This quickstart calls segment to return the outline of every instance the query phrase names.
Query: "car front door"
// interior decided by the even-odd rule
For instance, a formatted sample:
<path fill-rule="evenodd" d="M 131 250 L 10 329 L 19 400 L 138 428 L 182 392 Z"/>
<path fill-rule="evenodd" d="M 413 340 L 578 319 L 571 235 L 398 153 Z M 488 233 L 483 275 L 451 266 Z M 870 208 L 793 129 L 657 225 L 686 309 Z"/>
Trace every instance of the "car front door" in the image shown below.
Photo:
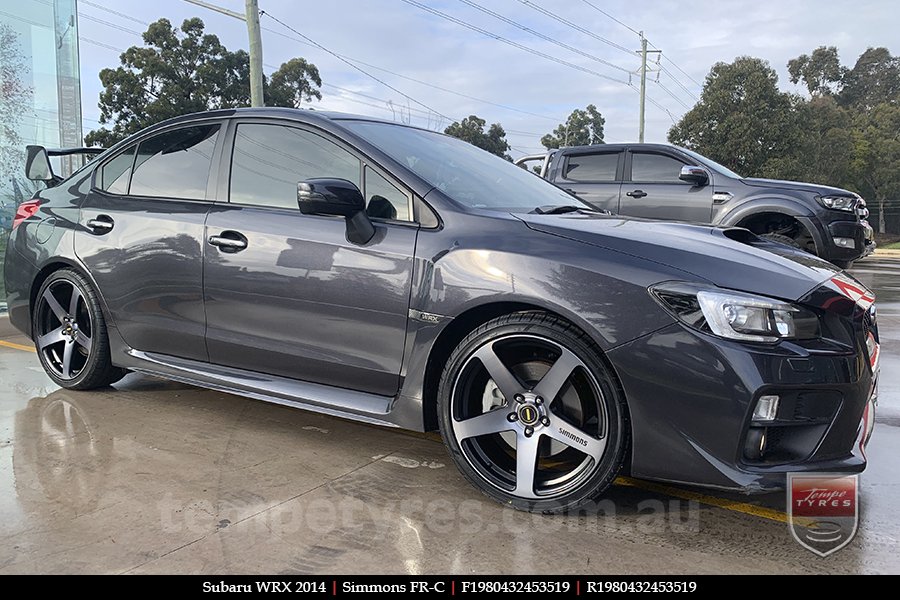
<path fill-rule="evenodd" d="M 75 236 L 75 251 L 96 281 L 117 328 L 125 342 L 136 350 L 207 361 L 202 281 L 204 223 L 211 206 L 215 188 L 210 186 L 210 167 L 221 146 L 220 122 L 213 121 L 178 127 L 154 134 L 112 156 L 96 169 L 92 188 L 82 203 L 79 229 Z"/>
<path fill-rule="evenodd" d="M 706 223 L 710 222 L 712 210 L 712 185 L 697 186 L 679 179 L 681 168 L 687 164 L 675 155 L 655 150 L 631 150 L 626 161 L 626 181 L 623 185 L 619 212 L 624 215 L 654 219 Z"/>
<path fill-rule="evenodd" d="M 623 170 L 623 152 L 614 149 L 565 155 L 555 183 L 597 209 L 609 211 L 615 213 L 619 212 L 621 182 Z"/>
<path fill-rule="evenodd" d="M 418 228 L 411 218 L 411 195 L 387 174 L 336 139 L 297 124 L 276 121 L 246 120 L 233 122 L 219 190 L 220 201 L 210 213 L 206 224 L 205 299 L 210 362 L 252 371 L 390 396 L 398 392 L 408 315 L 413 259 Z M 345 178 L 363 189 L 376 230 L 375 237 L 363 246 L 348 242 L 344 218 L 300 214 L 297 203 L 297 182 L 316 177 Z"/>

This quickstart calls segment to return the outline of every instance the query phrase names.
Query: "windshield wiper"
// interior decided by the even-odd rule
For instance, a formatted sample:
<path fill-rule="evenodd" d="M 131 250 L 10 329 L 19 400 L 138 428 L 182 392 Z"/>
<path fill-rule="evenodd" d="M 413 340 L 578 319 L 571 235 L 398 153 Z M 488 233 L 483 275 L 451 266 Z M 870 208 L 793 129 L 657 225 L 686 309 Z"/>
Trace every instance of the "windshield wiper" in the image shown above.
<path fill-rule="evenodd" d="M 587 206 L 579 205 L 547 205 L 537 207 L 530 211 L 531 214 L 539 214 L 546 215 L 563 214 L 580 211 L 597 212 L 596 210 Z"/>

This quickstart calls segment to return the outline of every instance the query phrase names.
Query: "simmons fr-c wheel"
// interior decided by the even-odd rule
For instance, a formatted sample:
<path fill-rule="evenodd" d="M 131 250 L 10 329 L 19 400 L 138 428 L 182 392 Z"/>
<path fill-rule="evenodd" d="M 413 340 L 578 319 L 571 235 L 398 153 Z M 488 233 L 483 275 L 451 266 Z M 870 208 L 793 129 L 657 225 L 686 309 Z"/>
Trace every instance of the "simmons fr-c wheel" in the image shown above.
<path fill-rule="evenodd" d="M 453 352 L 443 373 L 438 395 L 438 413 L 442 436 L 455 462 L 467 479 L 490 497 L 519 509 L 543 512 L 560 512 L 580 507 L 606 491 L 622 467 L 628 440 L 627 414 L 623 395 L 609 367 L 603 362 L 595 345 L 586 335 L 560 319 L 538 312 L 523 312 L 494 319 L 469 334 Z"/>
<path fill-rule="evenodd" d="M 35 303 L 33 314 L 33 335 L 38 356 L 45 371 L 60 386 L 67 389 L 84 390 L 107 386 L 121 379 L 127 372 L 112 365 L 105 322 L 96 292 L 82 275 L 71 269 L 62 269 L 51 274 L 40 288 Z"/>

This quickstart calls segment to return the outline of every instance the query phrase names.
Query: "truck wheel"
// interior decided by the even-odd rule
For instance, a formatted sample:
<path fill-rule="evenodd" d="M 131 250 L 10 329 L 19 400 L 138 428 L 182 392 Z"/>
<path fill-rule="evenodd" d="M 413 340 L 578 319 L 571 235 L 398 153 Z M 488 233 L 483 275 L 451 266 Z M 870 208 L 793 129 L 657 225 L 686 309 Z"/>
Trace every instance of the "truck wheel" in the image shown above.
<path fill-rule="evenodd" d="M 791 247 L 801 249 L 800 245 L 795 239 L 788 236 L 776 233 L 769 233 L 765 234 L 761 234 L 759 237 L 783 244 Z"/>

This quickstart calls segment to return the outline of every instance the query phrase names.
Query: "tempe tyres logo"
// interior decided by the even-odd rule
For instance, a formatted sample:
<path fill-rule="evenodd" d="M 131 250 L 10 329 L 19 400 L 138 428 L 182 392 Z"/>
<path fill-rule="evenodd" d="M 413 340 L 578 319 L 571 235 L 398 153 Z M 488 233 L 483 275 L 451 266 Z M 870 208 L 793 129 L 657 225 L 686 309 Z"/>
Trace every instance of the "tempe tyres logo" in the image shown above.
<path fill-rule="evenodd" d="M 828 556 L 846 546 L 853 538 L 857 530 L 858 520 L 858 475 L 789 473 L 787 491 L 789 526 L 792 536 L 804 547 L 822 557 Z"/>

